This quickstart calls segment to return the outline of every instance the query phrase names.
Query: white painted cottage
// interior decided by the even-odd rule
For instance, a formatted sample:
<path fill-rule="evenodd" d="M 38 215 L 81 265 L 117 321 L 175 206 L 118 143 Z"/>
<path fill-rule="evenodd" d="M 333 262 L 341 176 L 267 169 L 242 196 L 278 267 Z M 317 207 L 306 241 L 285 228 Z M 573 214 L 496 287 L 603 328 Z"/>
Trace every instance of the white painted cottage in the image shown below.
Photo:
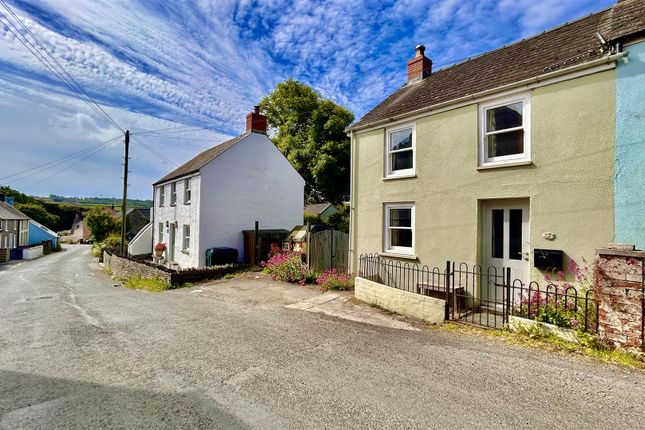
<path fill-rule="evenodd" d="M 303 224 L 304 180 L 268 137 L 266 117 L 260 114 L 257 106 L 246 118 L 246 131 L 242 135 L 206 150 L 168 174 L 154 184 L 154 204 L 152 222 L 152 242 L 167 244 L 166 259 L 182 268 L 204 266 L 206 261 L 206 250 L 213 247 L 230 247 L 238 250 L 240 260 L 244 259 L 243 230 L 253 229 L 256 220 L 262 229 L 283 229 L 290 230 L 296 225 Z"/>

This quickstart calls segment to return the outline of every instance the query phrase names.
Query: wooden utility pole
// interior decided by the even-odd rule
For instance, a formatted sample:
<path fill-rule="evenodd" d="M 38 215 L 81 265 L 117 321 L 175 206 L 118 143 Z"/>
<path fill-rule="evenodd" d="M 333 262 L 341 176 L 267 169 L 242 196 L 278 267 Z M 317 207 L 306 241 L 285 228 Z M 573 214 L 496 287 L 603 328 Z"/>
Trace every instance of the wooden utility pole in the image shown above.
<path fill-rule="evenodd" d="M 121 239 L 121 255 L 125 256 L 127 251 L 126 242 L 126 206 L 127 196 L 128 174 L 129 148 L 129 143 L 130 137 L 129 130 L 125 130 L 125 154 L 124 163 L 123 186 L 122 209 L 122 216 Z"/>

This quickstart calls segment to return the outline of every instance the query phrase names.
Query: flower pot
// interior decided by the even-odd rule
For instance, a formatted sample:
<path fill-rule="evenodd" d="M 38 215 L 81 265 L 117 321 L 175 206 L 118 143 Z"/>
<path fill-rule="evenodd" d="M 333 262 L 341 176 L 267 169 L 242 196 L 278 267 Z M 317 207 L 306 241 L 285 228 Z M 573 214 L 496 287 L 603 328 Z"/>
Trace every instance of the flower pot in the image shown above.
<path fill-rule="evenodd" d="M 154 252 L 156 257 L 159 258 L 163 257 L 163 251 L 159 250 L 155 250 Z"/>

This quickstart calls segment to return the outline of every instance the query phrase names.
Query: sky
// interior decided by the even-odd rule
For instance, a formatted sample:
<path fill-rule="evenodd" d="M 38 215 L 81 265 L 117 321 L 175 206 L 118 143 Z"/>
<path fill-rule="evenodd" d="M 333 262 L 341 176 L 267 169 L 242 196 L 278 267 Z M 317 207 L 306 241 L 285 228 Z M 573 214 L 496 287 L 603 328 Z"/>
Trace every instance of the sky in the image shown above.
<path fill-rule="evenodd" d="M 321 94 L 350 109 L 358 119 L 406 81 L 406 63 L 413 55 L 416 44 L 424 44 L 436 70 L 611 6 L 614 0 L 396 0 L 388 1 L 190 0 L 0 0 L 0 183 L 32 195 L 120 196 L 122 188 L 123 139 L 117 125 L 132 132 L 130 151 L 129 198 L 151 198 L 152 183 L 198 153 L 244 131 L 244 115 L 280 82 L 291 77 L 314 87 Z M 19 41 L 20 35 L 31 37 L 4 5 L 6 5 L 42 45 L 37 49 L 46 49 L 113 121 L 93 109 L 67 87 Z M 154 134 L 149 131 L 166 129 Z"/>

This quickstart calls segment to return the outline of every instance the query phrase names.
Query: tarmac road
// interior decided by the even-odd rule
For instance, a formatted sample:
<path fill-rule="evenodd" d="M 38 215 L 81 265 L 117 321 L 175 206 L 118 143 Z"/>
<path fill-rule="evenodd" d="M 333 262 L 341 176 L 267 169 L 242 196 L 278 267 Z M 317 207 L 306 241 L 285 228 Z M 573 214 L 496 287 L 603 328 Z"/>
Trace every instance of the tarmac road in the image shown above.
<path fill-rule="evenodd" d="M 411 332 L 345 321 L 319 314 L 285 308 L 280 296 L 246 281 L 225 294 L 196 287 L 156 294 L 116 287 L 90 256 L 90 247 L 79 245 L 41 259 L 0 268 L 0 428 L 214 428 L 218 429 L 427 428 L 640 429 L 645 427 L 645 374 L 446 331 Z"/>

